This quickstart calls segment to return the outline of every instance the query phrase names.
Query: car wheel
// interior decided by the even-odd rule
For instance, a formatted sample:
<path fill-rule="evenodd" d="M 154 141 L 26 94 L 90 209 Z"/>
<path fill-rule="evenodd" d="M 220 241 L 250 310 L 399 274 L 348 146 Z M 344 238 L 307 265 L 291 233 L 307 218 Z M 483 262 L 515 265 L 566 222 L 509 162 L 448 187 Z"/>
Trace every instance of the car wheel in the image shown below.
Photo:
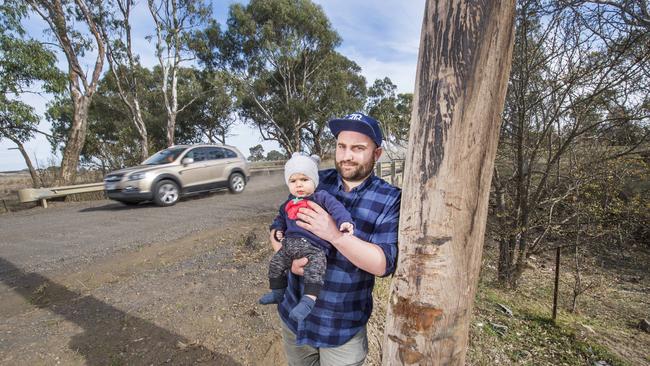
<path fill-rule="evenodd" d="M 243 175 L 239 173 L 234 173 L 230 175 L 229 180 L 229 188 L 230 192 L 235 193 L 239 193 L 243 192 L 246 184 L 245 179 Z"/>
<path fill-rule="evenodd" d="M 154 201 L 156 205 L 161 206 L 172 206 L 178 201 L 180 193 L 179 186 L 174 181 L 168 180 L 162 180 L 156 184 L 156 187 L 154 191 Z"/>

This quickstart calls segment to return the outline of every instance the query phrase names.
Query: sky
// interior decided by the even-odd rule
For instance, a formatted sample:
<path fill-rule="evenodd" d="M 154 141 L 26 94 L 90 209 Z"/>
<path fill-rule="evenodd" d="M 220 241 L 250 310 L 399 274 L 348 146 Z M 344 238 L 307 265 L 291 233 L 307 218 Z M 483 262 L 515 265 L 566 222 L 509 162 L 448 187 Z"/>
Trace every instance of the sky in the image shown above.
<path fill-rule="evenodd" d="M 413 92 L 415 79 L 419 41 L 425 0 L 313 0 L 322 7 L 333 27 L 343 39 L 337 51 L 358 64 L 369 86 L 377 79 L 389 77 L 397 87 L 399 93 Z M 132 14 L 134 49 L 139 53 L 143 66 L 152 67 L 157 63 L 154 53 L 154 43 L 148 41 L 145 37 L 154 33 L 153 24 L 145 0 L 138 0 Z M 244 155 L 249 156 L 249 148 L 261 143 L 266 152 L 275 149 L 279 150 L 279 145 L 274 142 L 263 142 L 258 130 L 240 123 L 232 131 L 232 136 L 228 138 L 225 143 L 236 146 Z M 54 154 L 47 140 L 41 134 L 24 145 L 34 164 L 41 167 L 60 163 L 60 155 Z M 26 165 L 20 153 L 10 141 L 2 140 L 0 144 L 0 172 L 25 169 Z M 49 133 L 50 127 L 44 116 L 47 104 L 52 98 L 48 95 L 29 94 L 21 98 L 32 106 L 41 117 L 40 130 Z M 25 27 L 31 37 L 51 41 L 46 23 L 34 16 L 24 22 Z M 224 0 L 212 0 L 213 15 L 223 28 L 227 18 L 229 5 L 244 1 Z M 89 54 L 84 60 L 84 67 L 90 72 L 94 65 L 93 55 Z M 62 53 L 59 57 L 58 67 L 67 71 L 67 64 Z"/>

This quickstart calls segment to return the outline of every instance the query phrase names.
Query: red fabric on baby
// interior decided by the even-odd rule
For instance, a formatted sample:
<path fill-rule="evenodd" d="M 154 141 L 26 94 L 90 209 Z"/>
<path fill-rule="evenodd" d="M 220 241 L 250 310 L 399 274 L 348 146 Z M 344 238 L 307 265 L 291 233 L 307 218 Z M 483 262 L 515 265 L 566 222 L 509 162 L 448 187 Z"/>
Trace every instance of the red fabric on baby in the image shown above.
<path fill-rule="evenodd" d="M 285 210 L 287 214 L 289 219 L 296 220 L 299 209 L 304 207 L 305 208 L 309 208 L 308 201 L 307 199 L 298 198 L 294 198 L 287 203 L 285 207 Z"/>

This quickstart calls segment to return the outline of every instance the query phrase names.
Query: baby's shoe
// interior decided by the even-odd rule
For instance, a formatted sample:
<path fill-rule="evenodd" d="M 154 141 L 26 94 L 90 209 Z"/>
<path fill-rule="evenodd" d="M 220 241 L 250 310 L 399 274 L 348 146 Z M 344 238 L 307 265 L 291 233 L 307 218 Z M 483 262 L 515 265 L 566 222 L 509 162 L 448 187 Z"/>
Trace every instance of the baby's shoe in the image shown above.
<path fill-rule="evenodd" d="M 259 299 L 259 303 L 264 305 L 269 304 L 278 304 L 282 301 L 284 297 L 285 290 L 286 289 L 283 288 L 279 289 L 274 289 L 270 292 L 264 295 Z"/>
<path fill-rule="evenodd" d="M 305 295 L 301 300 L 292 310 L 289 315 L 291 319 L 297 322 L 301 322 L 307 317 L 312 310 L 315 304 L 315 300 Z"/>

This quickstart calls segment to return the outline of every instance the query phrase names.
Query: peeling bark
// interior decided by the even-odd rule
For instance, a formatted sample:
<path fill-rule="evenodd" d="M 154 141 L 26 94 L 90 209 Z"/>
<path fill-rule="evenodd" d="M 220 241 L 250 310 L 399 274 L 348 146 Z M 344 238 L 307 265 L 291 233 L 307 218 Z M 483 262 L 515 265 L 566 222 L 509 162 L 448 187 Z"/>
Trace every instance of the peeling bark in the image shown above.
<path fill-rule="evenodd" d="M 490 188 L 514 40 L 515 1 L 475 2 L 463 1 L 441 2 L 427 1 L 423 24 L 407 160 L 405 169 L 400 222 L 398 267 L 392 284 L 383 351 L 383 364 L 464 365 L 472 307 L 478 281 Z"/>

